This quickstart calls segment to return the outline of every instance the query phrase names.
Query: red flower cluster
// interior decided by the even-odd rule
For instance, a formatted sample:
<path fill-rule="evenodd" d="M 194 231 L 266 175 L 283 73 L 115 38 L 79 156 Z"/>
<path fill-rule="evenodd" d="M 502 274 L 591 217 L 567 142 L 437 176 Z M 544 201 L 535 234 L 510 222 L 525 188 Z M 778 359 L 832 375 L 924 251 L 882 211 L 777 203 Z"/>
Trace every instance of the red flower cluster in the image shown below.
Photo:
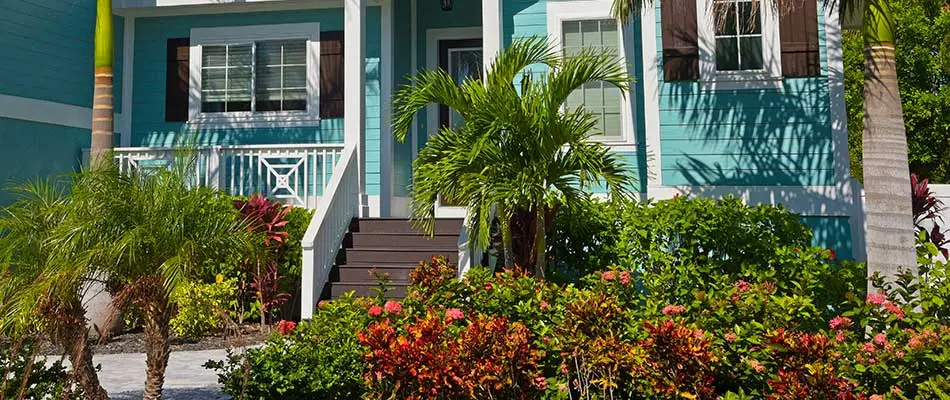
<path fill-rule="evenodd" d="M 522 323 L 509 323 L 505 317 L 475 316 L 463 330 L 452 329 L 452 320 L 430 312 L 425 316 L 403 327 L 394 326 L 388 319 L 371 324 L 365 331 L 359 333 L 360 343 L 369 348 L 366 358 L 370 368 L 365 377 L 368 383 L 378 393 L 385 393 L 387 398 L 409 399 L 452 398 L 518 398 L 543 389 L 547 384 L 538 371 L 539 353 L 532 346 L 528 329 Z M 454 311 L 450 309 L 446 314 L 458 316 Z"/>
<path fill-rule="evenodd" d="M 686 310 L 685 306 L 679 305 L 667 305 L 661 311 L 663 315 L 673 316 L 683 314 Z"/>
<path fill-rule="evenodd" d="M 297 324 L 293 321 L 286 320 L 282 320 L 277 323 L 276 328 L 277 332 L 278 332 L 282 335 L 286 335 L 292 332 L 295 328 Z"/>
<path fill-rule="evenodd" d="M 868 293 L 867 296 L 866 301 L 868 304 L 881 306 L 882 307 L 892 314 L 894 314 L 899 320 L 905 317 L 904 311 L 896 304 L 888 300 L 883 293 Z"/>

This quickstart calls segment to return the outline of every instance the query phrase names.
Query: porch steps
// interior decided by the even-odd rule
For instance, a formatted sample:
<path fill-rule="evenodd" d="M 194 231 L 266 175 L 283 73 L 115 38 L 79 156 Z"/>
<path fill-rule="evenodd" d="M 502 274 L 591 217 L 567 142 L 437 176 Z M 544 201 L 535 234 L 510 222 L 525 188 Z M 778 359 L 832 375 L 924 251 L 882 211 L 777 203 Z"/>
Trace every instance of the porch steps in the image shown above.
<path fill-rule="evenodd" d="M 415 230 L 410 221 L 404 218 L 361 218 L 352 220 L 349 231 L 343 241 L 343 245 L 321 297 L 323 299 L 335 299 L 347 292 L 354 291 L 357 296 L 376 296 L 379 289 L 379 283 L 372 273 L 375 268 L 376 274 L 388 276 L 386 297 L 403 298 L 409 282 L 409 273 L 418 266 L 419 262 L 437 255 L 444 256 L 453 263 L 458 263 L 458 249 L 457 245 L 462 219 L 438 219 L 435 223 L 435 235 L 431 238 Z"/>

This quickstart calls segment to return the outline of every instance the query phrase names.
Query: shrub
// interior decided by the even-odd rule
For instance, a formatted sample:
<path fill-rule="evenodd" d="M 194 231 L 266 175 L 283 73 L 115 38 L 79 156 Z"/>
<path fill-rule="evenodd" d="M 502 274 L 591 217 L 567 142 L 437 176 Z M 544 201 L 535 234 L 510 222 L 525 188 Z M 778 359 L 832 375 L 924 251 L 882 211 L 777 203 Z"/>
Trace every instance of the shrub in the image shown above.
<path fill-rule="evenodd" d="M 244 353 L 230 352 L 226 361 L 209 361 L 204 367 L 218 371 L 218 379 L 223 391 L 236 399 L 360 399 L 365 391 L 363 378 L 366 367 L 362 358 L 365 350 L 357 338 L 357 332 L 365 328 L 372 320 L 366 310 L 366 301 L 348 295 L 331 302 L 321 303 L 312 320 L 303 322 L 290 329 L 285 328 L 286 334 L 274 333 L 262 347 L 249 349 Z"/>
<path fill-rule="evenodd" d="M 444 314 L 430 310 L 426 315 L 404 325 L 394 323 L 387 318 L 375 322 L 359 335 L 360 342 L 368 348 L 366 359 L 369 366 L 366 376 L 372 399 L 418 399 L 522 398 L 546 388 L 546 380 L 537 372 L 539 353 L 532 347 L 529 330 L 521 323 L 510 323 L 505 317 L 477 315 L 467 319 L 460 310 L 452 309 Z"/>
<path fill-rule="evenodd" d="M 187 282 L 174 294 L 173 299 L 177 307 L 177 314 L 171 319 L 170 326 L 175 336 L 194 339 L 223 329 L 230 313 L 236 307 L 237 299 L 235 295 L 237 280 L 233 278 L 226 280 L 219 275 L 215 283 L 207 284 L 195 282 Z"/>
<path fill-rule="evenodd" d="M 25 398 L 30 399 L 52 399 L 79 400 L 84 398 L 82 391 L 70 378 L 69 374 L 59 359 L 51 363 L 45 363 L 43 356 L 37 356 L 34 351 L 35 343 L 31 340 L 22 341 L 18 344 L 0 339 L 0 398 L 7 399 Z M 24 387 L 23 397 L 19 397 L 20 389 Z"/>

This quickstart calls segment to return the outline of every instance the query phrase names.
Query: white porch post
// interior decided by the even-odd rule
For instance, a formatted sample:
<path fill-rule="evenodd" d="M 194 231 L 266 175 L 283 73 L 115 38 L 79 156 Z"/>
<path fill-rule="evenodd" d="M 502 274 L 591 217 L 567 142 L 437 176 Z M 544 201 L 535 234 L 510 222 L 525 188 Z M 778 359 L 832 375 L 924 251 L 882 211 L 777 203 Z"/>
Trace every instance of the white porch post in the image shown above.
<path fill-rule="evenodd" d="M 483 57 L 483 66 L 484 72 L 483 76 L 487 76 L 487 72 L 496 57 L 500 52 L 502 48 L 502 19 L 501 4 L 502 0 L 482 0 L 482 11 L 483 19 L 482 23 Z"/>
<path fill-rule="evenodd" d="M 345 98 L 344 111 L 344 138 L 346 146 L 356 146 L 358 178 L 359 182 L 358 210 L 358 216 L 368 216 L 368 211 L 365 186 L 365 147 L 363 143 L 365 132 L 365 18 L 367 0 L 344 0 L 344 63 L 345 73 L 344 94 Z"/>

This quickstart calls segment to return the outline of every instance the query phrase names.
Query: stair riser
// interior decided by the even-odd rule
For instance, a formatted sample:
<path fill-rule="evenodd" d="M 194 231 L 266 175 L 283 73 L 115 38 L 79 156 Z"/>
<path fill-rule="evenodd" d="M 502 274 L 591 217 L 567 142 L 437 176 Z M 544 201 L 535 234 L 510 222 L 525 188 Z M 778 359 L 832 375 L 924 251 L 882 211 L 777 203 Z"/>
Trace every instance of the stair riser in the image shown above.
<path fill-rule="evenodd" d="M 421 233 L 420 231 L 413 229 L 413 225 L 410 221 L 406 220 L 370 219 L 363 219 L 358 221 L 358 229 L 353 230 L 363 233 Z M 461 231 L 462 220 L 454 219 L 447 220 L 438 218 L 435 222 L 435 233 L 440 234 L 457 234 Z"/>
<path fill-rule="evenodd" d="M 438 235 L 432 238 L 422 235 L 397 235 L 377 234 L 357 233 L 352 235 L 352 248 L 368 247 L 383 248 L 425 249 L 440 248 L 453 248 L 457 246 L 458 236 L 444 235 Z"/>
<path fill-rule="evenodd" d="M 350 291 L 354 291 L 356 296 L 361 297 L 374 297 L 377 295 L 376 286 L 366 285 L 355 285 L 343 283 L 331 283 L 329 292 L 331 298 L 335 299 Z M 393 285 L 387 287 L 388 290 L 385 297 L 390 298 L 405 298 L 406 286 L 391 286 Z"/>
<path fill-rule="evenodd" d="M 357 267 L 348 266 L 337 268 L 331 275 L 331 281 L 346 282 L 368 282 L 366 283 L 376 282 L 376 278 L 370 272 L 374 269 L 370 266 Z M 407 267 L 403 268 L 375 268 L 375 272 L 381 276 L 386 274 L 391 282 L 408 282 L 410 273 L 416 267 Z"/>
<path fill-rule="evenodd" d="M 418 251 L 414 250 L 396 251 L 378 251 L 354 249 L 347 249 L 345 256 L 347 264 L 359 263 L 374 264 L 381 264 L 408 263 L 415 264 L 421 261 L 429 261 L 434 256 L 443 255 L 452 263 L 457 263 L 458 257 L 458 252 L 449 250 L 439 251 Z"/>

